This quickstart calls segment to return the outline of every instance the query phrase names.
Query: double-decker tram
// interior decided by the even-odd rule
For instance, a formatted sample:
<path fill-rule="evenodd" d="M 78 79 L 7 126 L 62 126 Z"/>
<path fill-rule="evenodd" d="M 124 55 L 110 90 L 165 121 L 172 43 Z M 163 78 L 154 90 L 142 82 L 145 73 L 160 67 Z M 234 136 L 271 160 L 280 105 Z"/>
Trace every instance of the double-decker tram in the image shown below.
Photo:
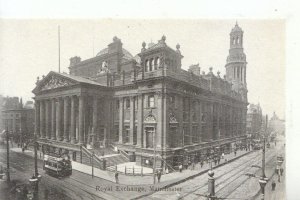
<path fill-rule="evenodd" d="M 49 153 L 49 152 L 45 154 L 44 155 L 44 165 L 43 167 L 47 174 L 54 176 L 61 177 L 70 176 L 72 173 L 72 164 L 70 159 L 68 155 L 62 155 L 54 153 Z"/>

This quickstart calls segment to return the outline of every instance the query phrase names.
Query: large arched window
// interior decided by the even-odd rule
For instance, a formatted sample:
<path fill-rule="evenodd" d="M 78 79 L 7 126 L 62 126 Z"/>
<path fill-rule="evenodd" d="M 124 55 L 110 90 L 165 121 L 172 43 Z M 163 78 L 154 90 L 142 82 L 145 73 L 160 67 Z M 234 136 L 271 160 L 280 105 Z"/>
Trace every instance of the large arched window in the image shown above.
<path fill-rule="evenodd" d="M 145 70 L 146 72 L 149 71 L 149 60 L 146 60 L 145 63 Z"/>

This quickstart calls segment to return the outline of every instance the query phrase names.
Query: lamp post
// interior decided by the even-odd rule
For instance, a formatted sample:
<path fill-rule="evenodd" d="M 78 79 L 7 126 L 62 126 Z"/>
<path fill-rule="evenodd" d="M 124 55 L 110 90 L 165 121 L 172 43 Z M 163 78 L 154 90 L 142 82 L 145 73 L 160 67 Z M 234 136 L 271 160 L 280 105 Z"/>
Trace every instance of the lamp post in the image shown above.
<path fill-rule="evenodd" d="M 6 139 L 7 153 L 7 182 L 10 182 L 10 167 L 9 152 L 9 137 L 8 126 L 6 129 Z"/>
<path fill-rule="evenodd" d="M 208 197 L 209 200 L 213 200 L 216 199 L 215 192 L 215 178 L 213 177 L 214 175 L 214 173 L 212 169 L 212 157 L 210 160 L 210 170 L 208 172 L 208 194 L 209 192 Z"/>
<path fill-rule="evenodd" d="M 267 181 L 267 179 L 265 173 L 265 145 L 266 135 L 268 124 L 268 115 L 266 115 L 266 122 L 265 129 L 263 137 L 263 141 L 262 156 L 262 175 L 259 181 L 260 186 L 261 188 L 262 196 L 262 200 L 264 200 L 265 188 Z"/>

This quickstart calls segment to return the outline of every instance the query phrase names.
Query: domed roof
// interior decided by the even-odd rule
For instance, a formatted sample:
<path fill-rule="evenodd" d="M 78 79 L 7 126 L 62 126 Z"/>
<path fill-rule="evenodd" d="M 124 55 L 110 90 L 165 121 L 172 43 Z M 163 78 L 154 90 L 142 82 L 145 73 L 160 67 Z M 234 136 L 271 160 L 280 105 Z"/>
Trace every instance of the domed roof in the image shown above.
<path fill-rule="evenodd" d="M 127 50 L 123 48 L 122 47 L 122 51 L 124 55 L 123 54 L 123 58 L 128 60 L 133 59 L 133 57 L 131 53 Z M 104 48 L 106 49 L 103 49 L 100 51 L 99 52 L 96 56 L 100 56 L 104 55 L 108 53 L 108 48 Z"/>

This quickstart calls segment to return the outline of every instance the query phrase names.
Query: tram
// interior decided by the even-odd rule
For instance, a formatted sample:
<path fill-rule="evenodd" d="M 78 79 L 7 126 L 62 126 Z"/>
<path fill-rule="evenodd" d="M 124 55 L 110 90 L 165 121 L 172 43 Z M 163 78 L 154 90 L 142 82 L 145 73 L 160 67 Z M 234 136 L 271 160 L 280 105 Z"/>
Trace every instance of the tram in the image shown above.
<path fill-rule="evenodd" d="M 72 175 L 72 164 L 70 159 L 69 156 L 65 155 L 61 155 L 53 153 L 48 153 L 44 155 L 44 163 L 43 167 L 46 173 L 53 176 L 59 177 L 63 177 Z"/>

